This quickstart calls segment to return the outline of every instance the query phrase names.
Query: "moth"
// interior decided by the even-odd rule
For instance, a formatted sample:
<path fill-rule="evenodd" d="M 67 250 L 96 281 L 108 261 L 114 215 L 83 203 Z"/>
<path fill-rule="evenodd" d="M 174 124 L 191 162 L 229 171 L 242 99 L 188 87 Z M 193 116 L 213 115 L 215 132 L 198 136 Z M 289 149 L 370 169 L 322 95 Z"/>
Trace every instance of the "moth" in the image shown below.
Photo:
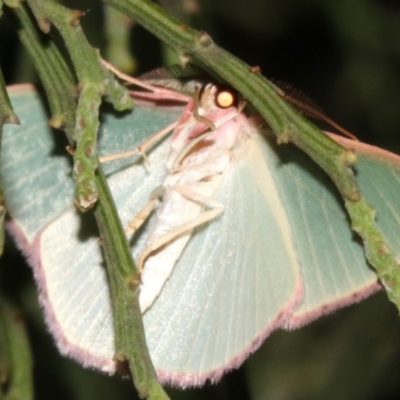
<path fill-rule="evenodd" d="M 199 83 L 192 83 L 195 90 L 194 98 L 190 98 L 170 138 L 170 152 L 165 163 L 166 175 L 164 183 L 154 191 L 149 201 L 130 224 L 130 231 L 136 231 L 156 207 L 156 221 L 150 229 L 146 245 L 138 261 L 139 268 L 142 272 L 141 277 L 140 305 L 143 312 L 154 302 L 171 273 L 176 262 L 190 238 L 193 229 L 217 218 L 223 211 L 223 205 L 213 198 L 223 175 L 230 167 L 236 156 L 235 152 L 251 135 L 252 127 L 243 111 L 244 102 L 240 103 L 237 95 L 232 89 L 220 88 L 214 83 L 203 84 Z M 158 70 L 157 77 L 162 74 Z"/>
<path fill-rule="evenodd" d="M 153 194 L 149 202 L 131 223 L 132 231 L 136 230 L 156 207 L 157 220 L 152 226 L 147 243 L 139 259 L 139 268 L 142 272 L 141 277 L 140 305 L 143 312 L 153 303 L 172 271 L 175 264 L 191 236 L 193 229 L 221 216 L 224 206 L 213 198 L 225 171 L 233 166 L 236 157 L 241 157 L 240 150 L 246 140 L 250 139 L 258 129 L 262 129 L 263 121 L 257 118 L 249 119 L 244 110 L 246 102 L 230 87 L 206 80 L 207 76 L 198 68 L 190 64 L 186 67 L 174 66 L 169 69 L 160 68 L 143 75 L 138 80 L 125 76 L 126 81 L 143 86 L 153 92 L 144 92 L 145 97 L 155 93 L 158 100 L 163 99 L 188 102 L 176 125 L 170 140 L 170 153 L 166 162 L 167 175 L 163 184 Z M 278 92 L 305 114 L 322 119 L 338 128 L 344 134 L 355 139 L 353 135 L 325 115 L 309 98 L 290 86 L 278 81 Z M 193 97 L 179 97 L 180 92 L 191 93 Z M 120 75 L 111 65 L 105 64 Z M 140 92 L 134 92 L 137 96 L 144 95 Z M 173 88 L 177 92 L 167 90 Z"/>
<path fill-rule="evenodd" d="M 240 365 L 273 330 L 295 328 L 333 310 L 359 300 L 380 289 L 376 276 L 366 263 L 362 246 L 354 241 L 341 201 L 327 178 L 306 155 L 292 146 L 278 146 L 266 123 L 243 107 L 243 103 L 228 91 L 228 102 L 218 100 L 220 94 L 227 95 L 215 82 L 201 82 L 196 97 L 173 91 L 185 107 L 162 107 L 156 102 L 170 97 L 172 92 L 146 82 L 152 92 L 133 94 L 148 101 L 122 117 L 111 114 L 105 115 L 99 143 L 101 153 L 107 155 L 134 148 L 132 158 L 119 159 L 103 165 L 123 225 L 128 227 L 133 256 L 142 268 L 142 305 L 148 347 L 160 381 L 183 387 L 202 385 L 207 380 L 216 381 L 226 372 Z M 32 89 L 24 88 L 13 92 L 12 101 L 22 126 L 5 126 L 2 162 L 3 185 L 12 220 L 10 227 L 19 245 L 32 264 L 47 322 L 61 352 L 87 366 L 114 373 L 114 334 L 107 279 L 97 236 L 83 231 L 83 220 L 70 203 L 74 188 L 73 180 L 64 179 L 70 172 L 70 165 L 54 151 L 54 142 L 43 107 Z M 336 139 L 358 153 L 357 176 L 363 192 L 378 211 L 380 227 L 390 239 L 390 246 L 400 251 L 397 210 L 400 175 L 400 163 L 397 156 L 352 140 Z M 161 140 L 150 135 L 155 131 L 166 133 L 165 126 L 176 130 Z M 391 197 L 382 198 L 382 193 L 393 193 Z"/>

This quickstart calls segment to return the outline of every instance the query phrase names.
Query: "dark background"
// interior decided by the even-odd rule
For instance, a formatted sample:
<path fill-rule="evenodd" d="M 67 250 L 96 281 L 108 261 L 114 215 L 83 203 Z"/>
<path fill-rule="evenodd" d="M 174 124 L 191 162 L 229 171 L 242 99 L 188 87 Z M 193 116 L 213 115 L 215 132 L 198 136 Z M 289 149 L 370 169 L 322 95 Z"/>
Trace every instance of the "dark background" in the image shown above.
<path fill-rule="evenodd" d="M 259 65 L 264 75 L 287 81 L 311 97 L 331 117 L 362 140 L 396 152 L 400 152 L 400 2 L 395 0 L 198 0 L 199 13 L 191 16 L 181 13 L 181 17 L 195 27 L 209 32 L 216 42 L 251 65 Z M 244 368 L 230 374 L 218 385 L 199 390 L 171 391 L 173 399 L 394 399 L 400 396 L 400 332 L 397 312 L 382 293 L 358 305 L 347 308 L 295 332 L 276 332 L 268 339 L 262 349 L 249 359 Z M 19 287 L 16 298 L 26 313 L 35 362 L 36 399 L 133 399 L 132 383 L 116 377 L 111 378 L 83 369 L 73 362 L 60 357 L 43 325 L 29 268 L 23 265 L 17 251 L 8 251 L 3 261 L 2 272 L 6 288 L 15 293 L 15 287 Z M 0 19 L 0 62 L 7 83 L 36 80 L 29 61 L 20 46 L 11 21 L 6 15 Z M 163 64 L 163 46 L 148 33 L 136 26 L 132 33 L 132 47 L 136 57 L 138 74 Z M 104 48 L 106 34 L 102 31 L 103 11 L 101 1 L 65 1 L 64 4 L 87 11 L 82 23 L 92 45 Z M 178 14 L 180 1 L 164 0 L 163 4 Z"/>

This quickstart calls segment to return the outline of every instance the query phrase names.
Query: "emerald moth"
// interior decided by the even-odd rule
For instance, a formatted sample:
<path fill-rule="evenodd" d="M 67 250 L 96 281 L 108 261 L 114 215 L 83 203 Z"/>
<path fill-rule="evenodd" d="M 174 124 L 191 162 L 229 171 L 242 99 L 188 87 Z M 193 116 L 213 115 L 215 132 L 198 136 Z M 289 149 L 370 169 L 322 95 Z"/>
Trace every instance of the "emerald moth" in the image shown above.
<path fill-rule="evenodd" d="M 201 385 L 207 380 L 216 381 L 227 371 L 240 365 L 273 330 L 297 328 L 331 311 L 360 300 L 379 289 L 376 275 L 366 261 L 362 246 L 352 234 L 341 199 L 327 177 L 308 157 L 292 146 L 277 145 L 266 124 L 257 117 L 250 117 L 236 104 L 218 111 L 218 117 L 206 111 L 204 117 L 212 123 L 190 136 L 202 123 L 181 107 L 164 107 L 138 104 L 133 111 L 123 116 L 109 113 L 104 116 L 99 142 L 100 152 L 105 155 L 139 147 L 152 133 L 178 119 L 178 129 L 184 129 L 183 141 L 174 149 L 174 136 L 163 139 L 146 153 L 146 161 L 141 154 L 104 164 L 121 220 L 126 227 L 154 196 L 154 189 L 164 186 L 164 193 L 183 196 L 184 201 L 196 203 L 195 218 L 182 232 L 176 230 L 167 242 L 151 251 L 150 246 L 153 229 L 157 226 L 165 199 L 157 197 L 161 203 L 135 231 L 131 240 L 133 257 L 137 260 L 149 249 L 143 261 L 143 272 L 148 261 L 179 238 L 191 234 L 180 252 L 175 253 L 170 273 L 153 295 L 144 313 L 146 336 L 151 356 L 161 382 L 184 387 Z M 11 220 L 9 228 L 33 267 L 48 325 L 61 352 L 87 366 L 94 367 L 110 373 L 115 371 L 113 327 L 107 280 L 96 232 L 86 227 L 87 217 L 80 215 L 72 205 L 74 186 L 70 174 L 70 163 L 47 125 L 47 116 L 36 93 L 29 86 L 11 90 L 11 100 L 22 125 L 5 127 L 1 165 L 4 189 Z M 399 217 L 400 162 L 396 155 L 358 142 L 335 137 L 340 143 L 356 152 L 358 161 L 355 167 L 360 186 L 367 199 L 377 210 L 378 223 L 395 252 L 400 252 Z M 202 194 L 197 196 L 167 187 L 168 177 L 186 168 L 184 187 Z M 222 136 L 221 145 L 214 135 L 223 134 L 234 125 L 233 139 Z M 196 160 L 191 158 L 198 152 L 206 153 L 207 145 L 213 151 Z M 204 221 L 198 218 L 211 211 L 212 215 Z M 212 169 L 206 169 L 211 154 Z M 186 131 L 185 122 L 195 125 Z M 187 178 L 192 171 L 194 180 Z"/>

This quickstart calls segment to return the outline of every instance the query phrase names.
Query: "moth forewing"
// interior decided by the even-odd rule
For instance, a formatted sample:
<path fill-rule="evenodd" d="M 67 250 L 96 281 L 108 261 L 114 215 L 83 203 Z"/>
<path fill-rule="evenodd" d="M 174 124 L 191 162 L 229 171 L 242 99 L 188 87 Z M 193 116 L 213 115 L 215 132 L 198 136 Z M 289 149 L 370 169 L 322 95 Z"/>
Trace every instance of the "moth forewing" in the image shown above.
<path fill-rule="evenodd" d="M 167 173 L 163 188 L 164 194 L 160 205 L 156 213 L 156 220 L 152 227 L 145 247 L 139 259 L 139 267 L 142 271 L 141 280 L 140 304 L 143 312 L 150 307 L 160 293 L 190 237 L 194 228 L 218 217 L 223 210 L 223 205 L 214 200 L 213 197 L 224 171 L 228 168 L 232 160 L 232 150 L 249 129 L 246 116 L 235 106 L 220 108 L 215 100 L 217 89 L 215 85 L 208 85 L 199 103 L 189 102 L 171 138 L 171 151 L 166 165 Z M 209 124 L 215 128 L 209 131 Z M 197 107 L 196 113 L 192 110 Z M 201 115 L 200 121 L 197 115 Z M 210 121 L 211 125 L 204 121 Z"/>

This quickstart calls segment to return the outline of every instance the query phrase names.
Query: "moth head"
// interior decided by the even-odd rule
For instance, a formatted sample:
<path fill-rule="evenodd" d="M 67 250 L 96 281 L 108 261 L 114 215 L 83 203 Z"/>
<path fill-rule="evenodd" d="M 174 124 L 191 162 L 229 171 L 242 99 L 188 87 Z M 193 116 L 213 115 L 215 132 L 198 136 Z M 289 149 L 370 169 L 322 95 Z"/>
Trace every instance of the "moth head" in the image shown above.
<path fill-rule="evenodd" d="M 218 108 L 221 109 L 228 109 L 226 108 L 237 106 L 238 102 L 238 93 L 232 88 L 228 86 L 222 85 L 217 85 L 213 83 L 205 84 L 201 89 L 199 99 L 200 106 L 204 109 Z"/>

